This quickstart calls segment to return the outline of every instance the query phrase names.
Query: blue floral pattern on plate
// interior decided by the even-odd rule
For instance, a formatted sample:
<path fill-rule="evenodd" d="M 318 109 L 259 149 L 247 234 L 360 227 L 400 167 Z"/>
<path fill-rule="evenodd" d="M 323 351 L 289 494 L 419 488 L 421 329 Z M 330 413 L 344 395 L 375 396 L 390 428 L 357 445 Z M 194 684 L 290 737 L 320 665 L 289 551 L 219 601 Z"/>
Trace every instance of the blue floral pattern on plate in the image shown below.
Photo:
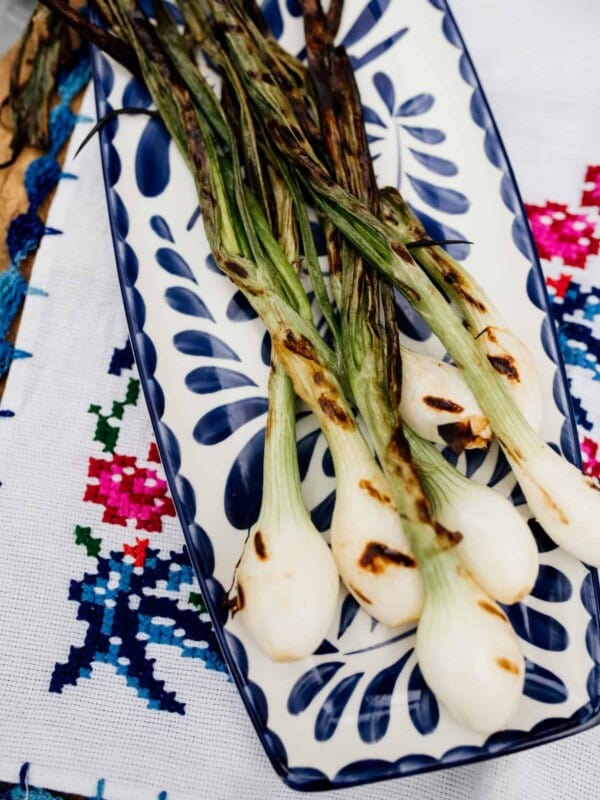
<path fill-rule="evenodd" d="M 130 117 L 112 120 L 101 132 L 101 149 L 117 264 L 134 351 L 174 500 L 223 653 L 274 769 L 293 787 L 308 790 L 346 786 L 479 760 L 547 741 L 595 724 L 600 708 L 600 655 L 597 575 L 555 547 L 534 520 L 530 523 L 540 550 L 541 569 L 531 597 L 506 610 L 523 643 L 527 666 L 523 703 L 513 729 L 484 737 L 462 728 L 449 718 L 423 680 L 414 653 L 414 627 L 393 631 L 372 621 L 347 594 L 340 593 L 339 614 L 329 634 L 310 660 L 293 664 L 272 664 L 257 650 L 238 619 L 229 618 L 224 600 L 247 530 L 257 517 L 261 494 L 269 339 L 246 300 L 217 270 L 203 237 L 191 177 L 157 120 Z M 379 178 L 393 176 L 434 236 L 473 239 L 477 247 L 458 250 L 535 353 L 548 402 L 543 433 L 574 460 L 578 458 L 574 429 L 544 287 L 513 178 L 492 116 L 445 0 L 410 0 L 400 6 L 388 0 L 349 0 L 340 37 L 349 49 L 365 105 L 365 116 Z M 306 499 L 317 527 L 328 531 L 334 498 L 333 466 L 325 443 L 311 415 L 298 410 L 298 451 Z M 144 87 L 98 52 L 93 55 L 99 115 L 121 105 L 148 107 L 151 101 Z M 501 452 L 494 444 L 487 455 L 471 451 L 453 459 L 466 474 L 507 494 L 527 514 L 523 499 Z M 301 51 L 300 7 L 297 0 L 265 0 L 263 7 L 274 32 L 291 50 Z M 416 315 L 403 305 L 403 332 L 415 347 L 443 355 Z M 488 266 L 500 259 L 503 264 L 503 280 Z M 413 67 L 427 47 L 434 56 Z"/>

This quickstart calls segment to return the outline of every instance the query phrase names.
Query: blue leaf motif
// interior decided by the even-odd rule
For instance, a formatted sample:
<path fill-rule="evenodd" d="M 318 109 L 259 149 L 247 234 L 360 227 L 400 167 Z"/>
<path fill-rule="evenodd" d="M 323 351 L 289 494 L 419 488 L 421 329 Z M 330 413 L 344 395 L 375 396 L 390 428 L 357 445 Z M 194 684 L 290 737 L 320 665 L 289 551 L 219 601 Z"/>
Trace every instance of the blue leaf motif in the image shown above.
<path fill-rule="evenodd" d="M 164 4 L 174 21 L 179 25 L 183 24 L 183 18 L 181 12 L 173 3 L 168 0 L 165 0 Z M 140 5 L 147 16 L 153 19 L 154 15 L 154 7 L 153 0 L 139 0 Z"/>
<path fill-rule="evenodd" d="M 301 480 L 304 480 L 308 471 L 312 458 L 316 444 L 320 436 L 321 431 L 318 429 L 311 432 L 300 439 L 297 444 L 297 454 Z"/>
<path fill-rule="evenodd" d="M 487 456 L 487 450 L 483 449 L 471 449 L 465 451 L 466 465 L 466 477 L 471 478 L 481 465 Z"/>
<path fill-rule="evenodd" d="M 330 477 L 335 477 L 335 469 L 331 452 L 328 447 L 323 454 L 322 467 L 324 474 Z"/>
<path fill-rule="evenodd" d="M 493 473 L 487 484 L 490 488 L 494 486 L 510 473 L 511 469 L 510 465 L 501 448 L 498 448 L 498 453 Z"/>
<path fill-rule="evenodd" d="M 364 37 L 368 34 L 383 15 L 389 6 L 392 0 L 370 0 L 359 15 L 346 34 L 341 43 L 347 49 Z"/>
<path fill-rule="evenodd" d="M 143 82 L 136 78 L 132 78 L 127 85 L 123 93 L 122 103 L 124 107 L 147 108 L 152 104 L 152 98 Z"/>
<path fill-rule="evenodd" d="M 535 585 L 531 592 L 534 597 L 550 602 L 565 602 L 569 600 L 572 595 L 572 586 L 568 577 L 562 572 L 551 565 L 543 564 L 540 567 L 537 580 Z"/>
<path fill-rule="evenodd" d="M 456 190 L 445 187 L 435 185 L 407 174 L 406 176 L 417 193 L 422 200 L 432 207 L 445 213 L 452 214 L 463 214 L 467 212 L 470 206 L 470 202 L 464 194 Z"/>
<path fill-rule="evenodd" d="M 310 226 L 316 251 L 318 256 L 322 257 L 327 255 L 327 247 L 323 229 L 320 223 L 315 221 L 311 221 Z"/>
<path fill-rule="evenodd" d="M 194 439 L 199 443 L 205 445 L 214 445 L 223 441 L 244 425 L 267 411 L 268 407 L 268 400 L 263 397 L 251 397 L 234 401 L 212 409 L 201 417 L 196 424 L 193 431 Z"/>
<path fill-rule="evenodd" d="M 442 450 L 442 454 L 447 462 L 451 464 L 452 466 L 456 467 L 459 456 L 449 447 L 447 447 Z"/>
<path fill-rule="evenodd" d="M 431 733 L 436 729 L 439 721 L 439 708 L 435 696 L 425 682 L 417 664 L 413 669 L 409 678 L 408 685 L 408 707 L 411 720 L 416 729 L 423 735 Z"/>
<path fill-rule="evenodd" d="M 315 723 L 315 737 L 317 741 L 327 741 L 334 735 L 342 715 L 358 683 L 365 673 L 359 672 L 342 679 L 331 692 L 328 696 L 320 710 Z"/>
<path fill-rule="evenodd" d="M 400 104 L 396 110 L 395 114 L 397 117 L 416 116 L 427 112 L 434 105 L 434 97 L 430 94 L 422 93 L 407 100 Z"/>
<path fill-rule="evenodd" d="M 264 0 L 262 4 L 262 12 L 275 38 L 280 38 L 283 32 L 283 20 L 279 4 L 279 0 Z"/>
<path fill-rule="evenodd" d="M 247 376 L 237 371 L 222 367 L 207 366 L 197 368 L 189 373 L 185 379 L 185 384 L 190 391 L 200 394 L 206 394 L 220 391 L 224 389 L 235 388 L 245 386 L 257 386 L 257 384 Z"/>
<path fill-rule="evenodd" d="M 319 646 L 314 652 L 313 655 L 318 655 L 329 654 L 339 652 L 338 648 L 334 645 L 328 640 L 324 639 Z"/>
<path fill-rule="evenodd" d="M 342 637 L 345 632 L 354 620 L 360 607 L 358 603 L 351 594 L 347 594 L 341 606 L 339 627 L 337 637 L 338 639 Z"/>
<path fill-rule="evenodd" d="M 424 152 L 409 148 L 410 151 L 417 160 L 430 171 L 443 176 L 455 176 L 458 172 L 458 167 L 454 162 L 440 157 L 434 156 Z"/>
<path fill-rule="evenodd" d="M 186 315 L 209 319 L 214 322 L 214 318 L 208 309 L 203 300 L 192 291 L 184 287 L 170 287 L 165 292 L 165 300 L 172 309 Z"/>
<path fill-rule="evenodd" d="M 526 659 L 526 664 L 525 683 L 523 691 L 526 696 L 543 703 L 550 704 L 563 703 L 568 697 L 568 690 L 564 682 L 555 674 L 549 670 L 541 666 Z"/>
<path fill-rule="evenodd" d="M 413 208 L 414 213 L 418 216 L 428 233 L 434 240 L 447 239 L 463 239 L 467 238 L 459 231 L 448 225 L 439 222 L 424 212 L 417 209 Z M 452 245 L 444 247 L 448 253 L 458 260 L 466 259 L 470 252 L 468 245 Z"/>
<path fill-rule="evenodd" d="M 415 309 L 412 306 L 395 288 L 394 294 L 398 323 L 400 330 L 409 337 L 418 341 L 424 341 L 431 337 L 431 331 Z"/>
<path fill-rule="evenodd" d="M 361 739 L 365 742 L 370 744 L 381 740 L 385 735 L 389 726 L 392 697 L 397 680 L 413 651 L 411 647 L 397 662 L 388 666 L 375 675 L 369 683 L 363 696 L 358 715 L 358 728 Z"/>
<path fill-rule="evenodd" d="M 519 484 L 517 483 L 511 493 L 510 498 L 512 503 L 516 506 L 524 505 L 526 502 L 526 500 Z"/>
<path fill-rule="evenodd" d="M 361 68 L 377 58 L 388 50 L 400 39 L 408 32 L 409 28 L 405 27 L 400 29 L 370 49 L 362 56 L 350 55 L 350 61 L 355 72 Z"/>
<path fill-rule="evenodd" d="M 190 217 L 186 225 L 186 230 L 189 231 L 192 229 L 199 218 L 201 214 L 201 210 L 199 206 L 197 206 Z"/>
<path fill-rule="evenodd" d="M 208 269 L 213 272 L 223 277 L 223 274 L 219 268 L 216 263 L 213 255 L 209 254 L 205 260 L 205 264 Z"/>
<path fill-rule="evenodd" d="M 194 282 L 197 282 L 188 264 L 178 252 L 170 248 L 164 247 L 158 249 L 154 255 L 158 264 L 169 273 L 181 277 L 186 278 Z"/>
<path fill-rule="evenodd" d="M 528 519 L 528 524 L 535 538 L 537 547 L 539 552 L 549 552 L 556 549 L 557 545 L 553 542 L 538 522 L 534 518 Z"/>
<path fill-rule="evenodd" d="M 545 650 L 557 652 L 566 650 L 569 643 L 569 635 L 562 623 L 546 614 L 527 606 L 523 602 L 509 606 L 503 607 L 515 631 L 519 637 L 532 644 Z"/>
<path fill-rule="evenodd" d="M 234 294 L 229 303 L 226 310 L 226 314 L 227 318 L 234 322 L 245 321 L 256 318 L 258 315 L 242 292 L 238 290 Z"/>
<path fill-rule="evenodd" d="M 262 340 L 260 352 L 262 361 L 266 366 L 270 366 L 271 358 L 271 340 L 270 335 L 267 330 L 264 335 Z"/>
<path fill-rule="evenodd" d="M 335 503 L 335 489 L 311 511 L 311 519 L 316 528 L 321 532 L 328 530 L 331 526 L 331 521 Z"/>
<path fill-rule="evenodd" d="M 240 361 L 239 357 L 233 349 L 219 338 L 209 333 L 193 330 L 186 330 L 175 335 L 173 340 L 175 348 L 180 352 L 187 355 L 204 356 L 214 358 L 220 358 Z"/>
<path fill-rule="evenodd" d="M 382 72 L 377 72 L 373 77 L 373 83 L 377 91 L 387 108 L 390 114 L 392 114 L 395 102 L 395 90 L 392 82 L 388 75 Z"/>
<path fill-rule="evenodd" d="M 332 679 L 336 675 L 340 668 L 344 666 L 344 662 L 338 661 L 331 661 L 321 663 L 304 673 L 295 683 L 290 693 L 287 704 L 287 709 L 290 714 L 295 715 L 301 713 L 307 709 L 312 701 L 317 695 Z"/>
<path fill-rule="evenodd" d="M 438 144 L 443 142 L 447 138 L 444 132 L 438 129 L 402 125 L 402 127 L 405 131 L 418 140 L 427 144 Z"/>
<path fill-rule="evenodd" d="M 263 475 L 263 459 L 266 428 L 261 428 L 245 445 L 239 453 L 232 466 L 227 478 L 224 497 L 224 508 L 227 519 L 236 529 L 247 531 L 258 519 L 262 497 Z"/>
<path fill-rule="evenodd" d="M 372 124 L 385 128 L 386 124 L 377 113 L 377 112 L 368 106 L 364 105 L 363 108 L 363 112 L 365 123 Z"/>
<path fill-rule="evenodd" d="M 150 219 L 150 225 L 157 235 L 166 240 L 174 243 L 174 239 L 169 226 L 164 217 L 157 215 L 153 215 Z"/>
<path fill-rule="evenodd" d="M 146 197 L 155 197 L 162 193 L 168 184 L 170 176 L 169 151 L 170 137 L 166 128 L 160 120 L 152 118 L 147 123 L 141 136 L 137 147 L 135 159 L 135 171 L 137 186 L 142 195 Z"/>
<path fill-rule="evenodd" d="M 289 14 L 294 17 L 300 17 L 302 14 L 302 8 L 299 0 L 286 0 L 286 4 Z"/>

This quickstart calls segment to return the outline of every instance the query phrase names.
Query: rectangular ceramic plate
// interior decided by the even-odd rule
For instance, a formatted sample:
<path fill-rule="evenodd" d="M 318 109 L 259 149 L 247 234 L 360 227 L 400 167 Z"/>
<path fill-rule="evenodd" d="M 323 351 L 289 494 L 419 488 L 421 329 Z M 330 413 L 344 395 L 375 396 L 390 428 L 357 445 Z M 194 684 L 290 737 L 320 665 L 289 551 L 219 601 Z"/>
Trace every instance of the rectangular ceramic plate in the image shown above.
<path fill-rule="evenodd" d="M 140 116 L 115 118 L 101 130 L 101 148 L 116 257 L 134 351 L 173 497 L 221 647 L 244 703 L 273 766 L 290 786 L 308 790 L 352 785 L 476 761 L 555 739 L 595 724 L 600 708 L 597 574 L 561 551 L 536 529 L 542 567 L 534 591 L 525 601 L 505 610 L 522 641 L 527 663 L 524 697 L 511 729 L 486 737 L 461 727 L 448 716 L 424 683 L 414 657 L 414 630 L 391 630 L 373 623 L 348 595 L 340 594 L 339 612 L 326 640 L 311 658 L 299 663 L 273 664 L 259 652 L 237 618 L 227 618 L 223 602 L 248 529 L 258 514 L 262 476 L 261 461 L 267 405 L 268 342 L 263 328 L 235 288 L 214 267 L 203 232 L 192 180 L 160 122 Z M 354 60 L 380 183 L 396 181 L 435 237 L 470 239 L 476 245 L 458 252 L 532 351 L 540 373 L 545 401 L 543 435 L 574 461 L 578 458 L 577 442 L 543 282 L 515 183 L 490 111 L 457 27 L 444 0 L 347 0 L 340 36 Z M 311 415 L 303 417 L 297 427 L 306 501 L 320 530 L 327 531 L 332 507 L 334 481 L 326 446 Z M 99 117 L 120 106 L 150 106 L 146 90 L 125 71 L 97 51 L 93 59 Z M 494 445 L 487 455 L 473 450 L 459 459 L 459 468 L 510 496 L 525 515 L 529 514 L 503 456 Z M 293 53 L 302 50 L 302 27 L 297 0 L 267 0 L 264 8 L 275 33 Z M 409 311 L 403 316 L 403 331 L 413 346 L 439 355 L 442 351 Z"/>

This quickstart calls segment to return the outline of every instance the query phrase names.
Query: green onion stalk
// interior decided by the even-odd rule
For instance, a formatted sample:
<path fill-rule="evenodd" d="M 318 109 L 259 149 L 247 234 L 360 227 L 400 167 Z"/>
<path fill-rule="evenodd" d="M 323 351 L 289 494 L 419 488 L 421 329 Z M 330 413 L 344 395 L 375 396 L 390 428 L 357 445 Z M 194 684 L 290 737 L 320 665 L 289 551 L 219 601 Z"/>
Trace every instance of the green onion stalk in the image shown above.
<path fill-rule="evenodd" d="M 414 559 L 405 550 L 405 540 L 393 541 L 398 547 L 388 547 L 388 541 L 401 526 L 392 503 L 382 504 L 380 498 L 388 493 L 387 483 L 358 427 L 337 376 L 335 355 L 322 340 L 308 315 L 306 295 L 291 265 L 272 234 L 258 202 L 247 187 L 236 187 L 235 149 L 220 148 L 199 104 L 194 105 L 187 90 L 170 67 L 170 63 L 149 40 L 154 33 L 134 10 L 125 26 L 142 62 L 148 50 L 153 62 L 143 68 L 151 70 L 150 89 L 167 125 L 195 174 L 206 233 L 217 264 L 245 294 L 270 332 L 274 352 L 293 382 L 296 392 L 313 410 L 330 446 L 336 471 L 337 485 L 336 508 L 353 509 L 355 513 L 337 514 L 338 524 L 352 529 L 346 535 L 352 541 L 359 535 L 363 543 L 362 556 L 354 565 L 357 585 L 364 573 L 372 581 L 373 597 L 359 592 L 372 615 L 389 625 L 397 625 L 415 618 L 420 606 L 414 592 L 396 593 L 395 604 L 379 603 L 377 588 L 388 560 L 407 566 L 407 572 L 416 572 Z M 164 43 L 164 32 L 160 25 L 156 33 Z"/>
<path fill-rule="evenodd" d="M 422 673 L 434 692 L 456 719 L 477 730 L 490 731 L 502 728 L 515 712 L 521 696 L 524 676 L 524 662 L 517 637 L 501 609 L 474 581 L 462 564 L 457 549 L 463 542 L 463 534 L 447 528 L 432 516 L 430 504 L 413 464 L 399 415 L 400 369 L 399 335 L 391 291 L 354 248 L 343 242 L 340 261 L 342 265 L 341 313 L 345 363 L 354 398 L 368 429 L 403 520 L 403 526 L 419 565 L 424 583 L 424 606 L 417 630 L 417 656 Z M 343 173 L 335 172 L 340 183 L 377 213 L 377 193 L 359 99 L 350 63 L 342 48 L 333 49 L 322 37 L 320 2 L 303 0 L 309 67 L 313 72 L 322 119 L 327 118 L 331 127 L 336 120 L 337 135 L 324 134 L 331 163 L 343 164 Z M 383 310 L 385 331 L 379 325 Z M 344 144 L 343 159 L 339 142 Z"/>
<path fill-rule="evenodd" d="M 295 393 L 288 377 L 275 356 L 269 378 L 269 407 L 265 445 L 263 493 L 258 519 L 250 531 L 235 574 L 236 596 L 233 605 L 257 644 L 271 659 L 281 661 L 305 658 L 315 650 L 326 635 L 337 607 L 339 579 L 335 562 L 325 541 L 313 524 L 302 497 L 296 450 L 295 421 Z M 231 164 L 227 180 L 218 168 L 222 155 L 218 150 L 203 117 L 194 109 L 189 95 L 161 48 L 159 39 L 143 17 L 125 14 L 121 5 L 114 3 L 113 10 L 136 49 L 141 64 L 151 75 L 151 91 L 169 130 L 195 175 L 207 233 L 217 262 L 245 293 L 262 315 L 271 320 L 271 331 L 288 309 L 301 319 L 310 315 L 310 306 L 295 273 L 290 268 L 282 281 L 265 253 L 255 232 L 265 226 L 257 200 L 252 209 L 243 207 L 245 195 L 238 182 L 238 204 L 233 206 L 231 186 L 235 184 L 240 165 Z M 172 33 L 163 16 L 157 19 L 167 29 L 159 28 L 159 36 Z M 219 122 L 229 131 L 224 115 Z M 269 298 L 280 298 L 273 306 Z M 220 107 L 214 106 L 215 112 L 221 115 Z M 293 247 L 293 235 L 288 242 Z"/>
<path fill-rule="evenodd" d="M 460 311 L 466 325 L 481 351 L 495 370 L 524 417 L 535 431 L 539 430 L 542 420 L 543 405 L 539 380 L 532 356 L 525 344 L 509 330 L 506 322 L 492 300 L 467 270 L 439 246 L 421 246 L 413 249 L 415 259 L 441 290 L 450 297 Z M 388 226 L 392 235 L 406 245 L 415 241 L 426 243 L 429 238 L 423 226 L 398 191 L 387 186 L 381 193 L 382 217 Z"/>
<path fill-rule="evenodd" d="M 227 0 L 208 0 L 214 19 L 223 34 L 222 41 L 250 98 L 254 115 L 269 133 L 270 140 L 297 173 L 310 200 L 374 267 L 405 296 L 444 345 L 451 358 L 463 371 L 466 381 L 483 411 L 519 482 L 533 514 L 552 539 L 569 553 L 592 565 L 600 566 L 600 493 L 596 484 L 544 443 L 523 415 L 497 371 L 449 305 L 444 296 L 420 267 L 402 241 L 359 200 L 343 189 L 329 174 L 299 125 L 284 91 L 264 68 L 265 43 L 256 26 L 237 12 Z"/>

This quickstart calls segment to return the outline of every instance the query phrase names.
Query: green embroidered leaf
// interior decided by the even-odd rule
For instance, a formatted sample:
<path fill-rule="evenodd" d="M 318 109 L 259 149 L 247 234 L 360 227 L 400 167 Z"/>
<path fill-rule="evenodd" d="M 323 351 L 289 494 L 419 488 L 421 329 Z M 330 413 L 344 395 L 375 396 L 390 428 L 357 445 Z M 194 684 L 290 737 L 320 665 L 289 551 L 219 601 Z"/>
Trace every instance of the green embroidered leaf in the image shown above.
<path fill-rule="evenodd" d="M 76 544 L 84 546 L 88 556 L 98 558 L 101 548 L 102 540 L 99 538 L 94 538 L 91 534 L 92 532 L 90 527 L 87 527 L 76 525 L 74 530 L 75 540 Z"/>
<path fill-rule="evenodd" d="M 206 611 L 206 607 L 204 603 L 203 599 L 200 593 L 196 592 L 190 592 L 188 600 L 192 605 L 196 607 L 201 611 Z"/>
<path fill-rule="evenodd" d="M 118 401 L 113 401 L 111 416 L 120 420 L 123 418 L 124 411 L 126 403 Z"/>
<path fill-rule="evenodd" d="M 107 422 L 108 418 L 103 416 L 99 416 L 95 431 L 94 440 L 102 443 L 104 452 L 109 452 L 113 453 L 116 447 L 120 430 L 119 428 L 112 426 Z"/>
<path fill-rule="evenodd" d="M 124 402 L 129 405 L 136 405 L 139 396 L 140 386 L 139 380 L 130 377 L 128 384 L 125 401 Z"/>

